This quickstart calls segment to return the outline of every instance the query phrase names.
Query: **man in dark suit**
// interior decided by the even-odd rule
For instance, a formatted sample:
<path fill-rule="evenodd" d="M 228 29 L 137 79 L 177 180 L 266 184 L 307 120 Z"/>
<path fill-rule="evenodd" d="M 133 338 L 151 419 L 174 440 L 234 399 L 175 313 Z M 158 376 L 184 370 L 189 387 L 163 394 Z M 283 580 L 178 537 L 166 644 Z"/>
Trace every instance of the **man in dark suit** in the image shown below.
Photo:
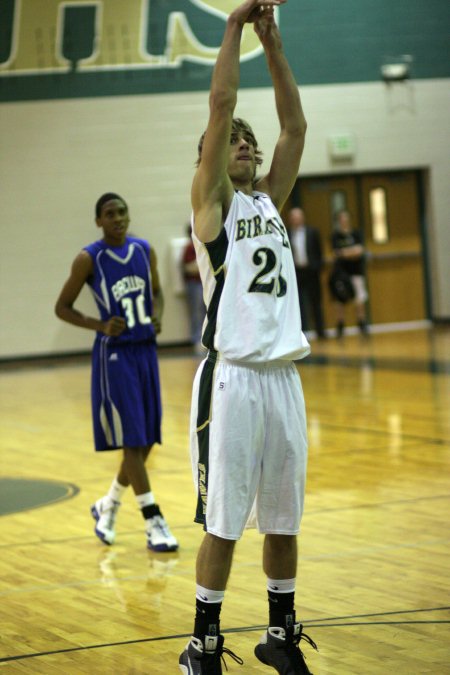
<path fill-rule="evenodd" d="M 302 327 L 306 332 L 309 328 L 309 319 L 312 318 L 318 339 L 322 339 L 326 337 L 323 318 L 320 273 L 322 265 L 322 249 L 319 231 L 314 227 L 306 224 L 303 209 L 295 207 L 288 212 L 288 222 L 289 234 L 295 265 L 299 292 Z"/>

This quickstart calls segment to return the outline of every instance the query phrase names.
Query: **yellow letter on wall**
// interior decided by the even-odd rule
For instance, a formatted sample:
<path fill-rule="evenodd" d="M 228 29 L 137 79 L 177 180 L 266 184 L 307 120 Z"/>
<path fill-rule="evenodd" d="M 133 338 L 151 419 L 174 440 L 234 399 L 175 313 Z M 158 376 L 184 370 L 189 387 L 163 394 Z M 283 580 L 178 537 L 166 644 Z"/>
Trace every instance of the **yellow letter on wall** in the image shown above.
<path fill-rule="evenodd" d="M 205 63 L 215 63 L 219 48 L 206 47 L 195 38 L 184 13 L 173 12 L 170 17 L 168 36 L 168 43 L 167 52 L 168 62 L 172 64 L 184 59 Z M 236 7 L 236 0 L 191 0 L 191 2 L 207 13 L 214 15 L 226 21 L 228 16 Z M 253 58 L 263 51 L 259 40 L 253 29 L 253 25 L 249 24 L 244 27 L 241 44 L 241 59 Z"/>
<path fill-rule="evenodd" d="M 197 40 L 183 12 L 172 12 L 169 17 L 166 52 L 162 55 L 150 55 L 146 49 L 148 14 L 151 10 L 152 0 L 15 0 L 12 46 L 10 59 L 0 65 L 0 75 L 33 74 L 52 72 L 66 72 L 71 69 L 71 62 L 63 56 L 64 7 L 95 7 L 95 24 L 93 54 L 77 62 L 78 72 L 107 69 L 144 68 L 160 67 L 166 65 L 176 65 L 185 59 L 202 63 L 214 63 L 219 48 L 207 47 Z M 189 0 L 207 14 L 214 15 L 225 21 L 236 5 L 236 0 Z M 252 59 L 263 50 L 251 24 L 244 26 L 241 44 L 241 59 Z"/>
<path fill-rule="evenodd" d="M 80 70 L 147 66 L 161 63 L 162 59 L 146 54 L 143 45 L 146 38 L 146 10 L 149 0 L 71 0 L 67 2 L 60 0 L 15 0 L 13 34 L 11 56 L 8 61 L 0 65 L 0 74 L 25 74 L 51 72 L 64 72 L 70 69 L 71 64 L 62 54 L 64 11 L 66 5 L 71 7 L 96 6 L 95 40 L 93 54 L 77 63 Z"/>

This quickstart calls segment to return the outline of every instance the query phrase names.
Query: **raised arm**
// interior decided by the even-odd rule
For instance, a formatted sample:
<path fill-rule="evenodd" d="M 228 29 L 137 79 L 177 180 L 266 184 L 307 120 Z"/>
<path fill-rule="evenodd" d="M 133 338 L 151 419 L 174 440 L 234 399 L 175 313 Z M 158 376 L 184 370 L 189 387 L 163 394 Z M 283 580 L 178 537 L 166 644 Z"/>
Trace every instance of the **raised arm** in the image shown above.
<path fill-rule="evenodd" d="M 227 21 L 223 40 L 212 75 L 209 100 L 209 118 L 202 145 L 201 158 L 193 183 L 191 195 L 195 224 L 195 232 L 201 241 L 210 241 L 216 238 L 224 222 L 224 215 L 228 210 L 233 194 L 233 186 L 227 172 L 233 113 L 236 105 L 239 82 L 239 66 L 240 46 L 243 27 L 246 22 L 254 22 L 262 11 L 274 5 L 280 5 L 287 0 L 247 0 L 231 13 Z"/>
<path fill-rule="evenodd" d="M 292 72 L 283 50 L 281 35 L 272 15 L 268 14 L 259 21 L 255 22 L 255 29 L 264 48 L 267 62 L 274 88 L 276 107 L 280 125 L 280 134 L 275 149 L 269 173 L 258 184 L 258 188 L 270 195 L 279 210 L 283 206 L 293 187 L 297 177 L 301 158 L 303 151 L 307 126 L 302 107 L 298 88 Z"/>

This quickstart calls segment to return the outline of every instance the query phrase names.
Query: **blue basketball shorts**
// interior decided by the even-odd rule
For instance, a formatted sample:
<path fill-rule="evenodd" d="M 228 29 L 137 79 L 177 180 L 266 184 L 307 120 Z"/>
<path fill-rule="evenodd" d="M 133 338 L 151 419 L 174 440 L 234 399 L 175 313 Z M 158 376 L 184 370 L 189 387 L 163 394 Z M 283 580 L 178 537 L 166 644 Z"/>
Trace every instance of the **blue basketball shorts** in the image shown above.
<path fill-rule="evenodd" d="M 149 342 L 131 343 L 122 345 L 110 344 L 110 339 L 106 337 L 95 341 L 92 354 L 91 394 L 95 451 L 110 450 L 126 447 L 149 447 L 156 443 L 161 443 L 161 421 L 162 413 L 158 364 L 155 344 Z"/>

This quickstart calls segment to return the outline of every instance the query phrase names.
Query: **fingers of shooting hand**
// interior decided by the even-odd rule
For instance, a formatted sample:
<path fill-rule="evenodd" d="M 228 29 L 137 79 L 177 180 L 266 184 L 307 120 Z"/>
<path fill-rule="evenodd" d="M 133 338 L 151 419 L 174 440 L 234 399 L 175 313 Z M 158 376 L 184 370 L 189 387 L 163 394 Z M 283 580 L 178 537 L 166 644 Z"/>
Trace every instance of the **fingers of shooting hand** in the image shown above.
<path fill-rule="evenodd" d="M 274 18 L 274 8 L 283 4 L 288 0 L 256 0 L 256 5 L 251 9 L 250 13 L 247 17 L 246 22 L 250 23 L 254 23 L 258 22 L 262 20 L 267 20 L 273 22 Z"/>
<path fill-rule="evenodd" d="M 278 4 L 271 1 L 269 3 L 265 0 L 260 2 L 259 2 L 252 14 L 255 22 L 260 20 L 270 15 L 273 15 L 274 9 L 274 5 Z"/>
<path fill-rule="evenodd" d="M 288 1 L 286 0 L 258 0 L 259 10 L 260 13 L 271 12 L 273 13 L 274 7 L 276 7 L 286 3 Z"/>
<path fill-rule="evenodd" d="M 284 3 L 287 0 L 246 0 L 242 4 L 237 7 L 230 15 L 242 25 L 246 23 L 252 23 L 268 11 L 273 12 L 273 7 Z"/>

